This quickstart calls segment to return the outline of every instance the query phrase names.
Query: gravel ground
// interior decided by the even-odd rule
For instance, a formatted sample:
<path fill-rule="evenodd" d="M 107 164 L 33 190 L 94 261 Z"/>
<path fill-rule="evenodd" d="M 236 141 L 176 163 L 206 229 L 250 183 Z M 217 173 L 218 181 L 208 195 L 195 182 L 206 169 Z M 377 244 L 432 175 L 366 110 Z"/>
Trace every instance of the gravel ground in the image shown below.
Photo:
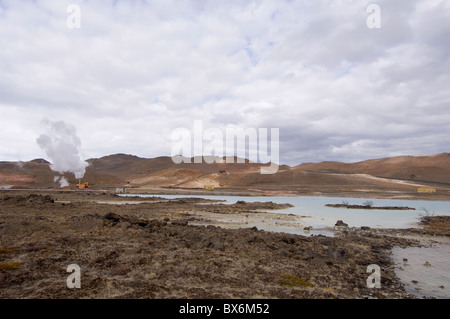
<path fill-rule="evenodd" d="M 244 298 L 317 298 L 415 298 L 408 294 L 395 274 L 389 251 L 394 247 L 420 246 L 420 241 L 398 235 L 399 231 L 366 229 L 357 231 L 344 228 L 334 237 L 297 235 L 263 231 L 253 228 L 228 229 L 210 225 L 197 217 L 199 212 L 207 212 L 210 216 L 228 214 L 267 214 L 269 220 L 273 214 L 260 212 L 288 207 L 271 203 L 253 203 L 241 202 L 231 205 L 199 199 L 124 198 L 102 193 L 53 192 L 48 194 L 28 192 L 0 192 L 0 298 L 119 298 L 126 299 L 149 298 Z M 436 220 L 439 228 L 433 228 L 433 218 L 426 220 L 421 230 L 401 230 L 418 236 L 445 235 L 448 229 L 449 220 Z M 67 267 L 72 264 L 80 265 L 81 272 L 81 289 L 67 288 Z M 368 265 L 377 264 L 381 270 L 381 288 L 367 288 Z"/>

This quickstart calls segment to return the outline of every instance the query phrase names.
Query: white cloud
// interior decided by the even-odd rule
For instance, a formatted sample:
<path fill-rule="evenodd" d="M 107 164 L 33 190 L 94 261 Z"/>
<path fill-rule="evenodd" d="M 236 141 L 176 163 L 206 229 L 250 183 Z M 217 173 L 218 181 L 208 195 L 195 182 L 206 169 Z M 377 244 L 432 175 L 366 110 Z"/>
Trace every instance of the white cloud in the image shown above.
<path fill-rule="evenodd" d="M 171 154 L 170 132 L 177 127 L 192 128 L 194 120 L 203 120 L 207 128 L 213 126 L 223 130 L 228 125 L 247 127 L 280 127 L 280 160 L 288 164 L 329 159 L 343 161 L 412 153 L 435 153 L 448 151 L 450 142 L 448 137 L 450 69 L 448 34 L 450 30 L 450 9 L 447 1 L 420 0 L 378 1 L 382 11 L 382 28 L 368 30 L 366 23 L 368 1 L 175 1 L 75 1 L 81 7 L 81 29 L 68 29 L 66 25 L 68 1 L 1 1 L 0 8 L 0 125 L 1 138 L 0 157 L 5 160 L 28 159 L 45 156 L 34 143 L 39 131 L 36 123 L 45 117 L 55 120 L 63 120 L 76 126 L 86 158 L 120 152 L 150 157 Z"/>

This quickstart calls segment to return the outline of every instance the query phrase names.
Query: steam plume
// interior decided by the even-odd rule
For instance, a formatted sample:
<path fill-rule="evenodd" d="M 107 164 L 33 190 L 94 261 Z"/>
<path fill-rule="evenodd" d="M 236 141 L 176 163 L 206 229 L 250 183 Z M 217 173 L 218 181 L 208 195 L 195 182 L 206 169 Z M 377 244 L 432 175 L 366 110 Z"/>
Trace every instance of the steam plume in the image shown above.
<path fill-rule="evenodd" d="M 53 122 L 48 120 L 43 121 L 47 128 L 47 133 L 39 136 L 37 140 L 37 143 L 50 159 L 52 163 L 50 167 L 54 171 L 63 174 L 69 172 L 73 173 L 77 179 L 81 179 L 84 176 L 86 168 L 89 164 L 81 159 L 80 151 L 81 141 L 77 135 L 75 127 L 62 121 Z"/>
<path fill-rule="evenodd" d="M 69 184 L 65 177 L 63 176 L 55 176 L 54 178 L 54 182 L 58 182 L 60 185 L 60 187 L 64 187 L 69 186 Z"/>

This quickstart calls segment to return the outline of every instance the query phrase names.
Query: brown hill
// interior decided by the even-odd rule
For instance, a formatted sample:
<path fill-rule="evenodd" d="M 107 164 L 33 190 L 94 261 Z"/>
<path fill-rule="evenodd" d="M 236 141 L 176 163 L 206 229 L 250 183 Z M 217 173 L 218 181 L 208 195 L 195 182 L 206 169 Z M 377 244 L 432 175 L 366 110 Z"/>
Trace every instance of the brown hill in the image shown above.
<path fill-rule="evenodd" d="M 378 177 L 416 181 L 424 181 L 450 183 L 450 153 L 442 153 L 444 154 L 425 156 L 403 156 L 370 160 L 354 163 L 327 162 L 302 164 L 293 168 L 307 171 L 328 173 L 349 174 L 367 174 Z"/>
<path fill-rule="evenodd" d="M 366 190 L 377 191 L 417 191 L 417 187 L 431 185 L 448 189 L 450 185 L 450 153 L 428 156 L 406 156 L 369 160 L 356 163 L 325 162 L 317 163 L 307 163 L 292 167 L 282 164 L 276 174 L 266 175 L 260 174 L 260 168 L 265 165 L 246 160 L 241 164 L 236 157 L 230 164 L 225 161 L 208 164 L 207 162 L 195 163 L 195 159 L 190 159 L 191 163 L 175 164 L 171 157 L 143 158 L 134 155 L 116 154 L 87 160 L 88 165 L 83 181 L 88 181 L 93 188 L 102 189 L 122 185 L 138 188 L 159 187 L 169 187 L 177 189 L 202 189 L 206 185 L 212 185 L 217 188 L 230 189 L 254 189 L 268 191 L 282 191 L 294 193 L 337 191 L 362 191 Z M 59 174 L 51 171 L 49 162 L 43 159 L 37 159 L 27 162 L 0 162 L 0 187 L 50 188 L 59 186 L 53 179 Z M 73 187 L 78 182 L 72 174 L 65 174 L 65 177 Z"/>
<path fill-rule="evenodd" d="M 42 185 L 48 185 L 53 183 L 53 175 L 50 169 L 50 164 L 46 161 L 42 159 L 37 159 L 27 162 L 0 162 L 0 187 L 6 188 L 22 186 L 23 187 L 42 187 Z"/>

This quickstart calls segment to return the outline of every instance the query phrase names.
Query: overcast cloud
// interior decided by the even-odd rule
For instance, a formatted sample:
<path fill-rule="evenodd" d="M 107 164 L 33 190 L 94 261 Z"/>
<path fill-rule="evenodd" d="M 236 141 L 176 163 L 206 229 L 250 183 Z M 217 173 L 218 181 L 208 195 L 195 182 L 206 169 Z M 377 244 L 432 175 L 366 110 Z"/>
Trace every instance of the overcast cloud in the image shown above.
<path fill-rule="evenodd" d="M 171 132 L 178 127 L 193 129 L 194 120 L 202 120 L 205 128 L 212 127 L 224 130 L 228 127 L 280 129 L 280 162 L 291 165 L 322 160 L 354 161 L 400 155 L 436 154 L 450 151 L 450 0 L 396 0 L 226 1 L 219 0 L 163 1 L 65 1 L 43 0 L 32 1 L 0 0 L 0 160 L 27 160 L 46 156 L 35 141 L 44 131 L 43 119 L 62 121 L 76 126 L 84 159 L 125 152 L 147 158 L 171 154 Z M 370 14 L 365 11 L 370 2 L 381 7 L 381 29 L 368 29 L 366 22 Z M 67 28 L 68 6 L 73 3 L 81 7 L 81 28 Z"/>

